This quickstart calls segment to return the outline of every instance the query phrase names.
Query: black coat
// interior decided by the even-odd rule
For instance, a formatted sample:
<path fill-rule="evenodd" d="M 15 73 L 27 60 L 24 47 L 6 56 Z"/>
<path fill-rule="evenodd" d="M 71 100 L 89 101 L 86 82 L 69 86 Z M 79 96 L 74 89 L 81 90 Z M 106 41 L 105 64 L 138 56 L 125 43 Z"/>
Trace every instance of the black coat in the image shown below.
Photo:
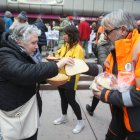
<path fill-rule="evenodd" d="M 58 74 L 58 68 L 55 62 L 47 62 L 49 63 L 44 62 L 38 63 L 36 64 L 29 55 L 18 47 L 16 45 L 8 36 L 10 35 L 6 34 L 3 34 L 2 39 L 2 48 L 0 48 L 0 109 L 7 111 L 13 110 L 14 109 L 22 105 L 26 102 L 35 94 L 36 94 L 36 88 L 37 82 L 39 82 L 52 77 Z"/>
<path fill-rule="evenodd" d="M 39 41 L 38 39 L 38 44 L 39 46 L 46 45 L 47 45 L 47 40 L 45 32 L 49 31 L 48 30 L 44 23 L 40 21 L 41 22 L 37 22 L 33 24 L 36 26 L 37 26 L 37 28 L 41 30 L 41 35 L 38 37 Z"/>
<path fill-rule="evenodd" d="M 107 42 L 106 44 L 101 45 L 97 47 L 98 52 L 97 50 L 98 54 L 98 63 L 103 66 L 104 66 L 104 63 L 107 57 L 110 52 L 110 46 Z"/>

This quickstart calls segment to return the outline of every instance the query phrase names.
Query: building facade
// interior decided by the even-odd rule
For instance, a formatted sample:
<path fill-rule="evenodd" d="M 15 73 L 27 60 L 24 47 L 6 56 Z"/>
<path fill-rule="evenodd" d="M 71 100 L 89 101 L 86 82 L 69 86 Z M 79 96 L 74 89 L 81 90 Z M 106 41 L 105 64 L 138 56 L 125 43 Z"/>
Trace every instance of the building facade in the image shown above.
<path fill-rule="evenodd" d="M 104 13 L 107 13 L 117 9 L 122 9 L 130 12 L 137 16 L 139 16 L 140 14 L 140 0 L 5 0 L 1 0 L 0 8 L 0 12 L 2 13 L 6 10 L 11 10 L 9 11 L 17 13 L 20 12 L 22 10 L 24 10 L 28 12 L 26 13 L 37 14 L 42 14 L 55 16 L 59 15 L 72 15 L 75 17 L 79 16 L 92 17 L 96 17 Z M 56 4 L 52 4 L 49 2 L 54 1 L 58 2 Z M 47 1 L 50 3 L 51 4 L 47 4 Z M 39 3 L 33 3 L 35 2 L 41 2 Z"/>

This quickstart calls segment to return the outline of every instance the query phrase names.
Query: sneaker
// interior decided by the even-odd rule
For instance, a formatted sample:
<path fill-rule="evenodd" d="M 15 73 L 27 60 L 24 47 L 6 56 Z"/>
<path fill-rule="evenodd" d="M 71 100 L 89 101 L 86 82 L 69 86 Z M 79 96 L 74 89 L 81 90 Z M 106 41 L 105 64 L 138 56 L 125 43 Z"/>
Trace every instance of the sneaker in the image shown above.
<path fill-rule="evenodd" d="M 83 129 L 85 125 L 84 126 L 84 121 L 82 120 L 78 120 L 76 125 L 72 132 L 75 134 L 80 133 Z"/>
<path fill-rule="evenodd" d="M 86 109 L 90 116 L 93 116 L 93 111 L 91 111 L 91 106 L 87 104 L 86 107 Z"/>
<path fill-rule="evenodd" d="M 61 117 L 55 120 L 54 120 L 53 124 L 57 125 L 62 124 L 68 122 L 68 118 L 67 115 L 62 115 Z"/>

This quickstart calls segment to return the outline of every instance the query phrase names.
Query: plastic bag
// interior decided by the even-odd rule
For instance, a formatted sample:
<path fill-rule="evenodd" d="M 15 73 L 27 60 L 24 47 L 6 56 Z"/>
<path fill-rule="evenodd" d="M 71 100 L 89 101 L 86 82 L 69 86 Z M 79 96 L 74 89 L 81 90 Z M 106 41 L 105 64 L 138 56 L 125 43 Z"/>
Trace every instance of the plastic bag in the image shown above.
<path fill-rule="evenodd" d="M 106 72 L 102 73 L 95 77 L 95 79 L 92 84 L 91 83 L 90 89 L 92 89 L 96 91 L 98 90 L 95 88 L 95 84 L 96 86 L 97 84 L 103 87 L 104 88 L 108 89 L 113 90 L 117 89 L 117 80 L 116 76 L 110 73 Z"/>
<path fill-rule="evenodd" d="M 125 92 L 131 89 L 131 88 L 135 83 L 135 77 L 133 72 L 122 71 L 118 73 L 118 79 L 117 77 L 118 81 L 118 85 L 117 89 L 121 92 Z"/>
<path fill-rule="evenodd" d="M 90 86 L 90 90 L 91 89 L 95 91 L 99 91 L 97 87 L 97 85 L 99 85 L 103 87 L 104 88 L 112 90 L 117 90 L 123 93 L 124 92 L 125 92 L 131 89 L 132 85 L 133 87 L 135 83 L 135 77 L 134 72 L 121 71 L 120 73 L 119 71 L 117 77 L 114 75 L 110 73 L 106 72 L 102 73 L 95 77 L 95 78 Z"/>

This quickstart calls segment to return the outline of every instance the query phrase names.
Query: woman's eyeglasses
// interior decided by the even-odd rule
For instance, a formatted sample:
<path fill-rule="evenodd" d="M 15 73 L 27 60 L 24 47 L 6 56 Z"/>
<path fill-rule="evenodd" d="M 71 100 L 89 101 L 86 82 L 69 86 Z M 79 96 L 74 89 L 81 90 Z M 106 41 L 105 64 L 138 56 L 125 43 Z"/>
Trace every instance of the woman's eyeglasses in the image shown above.
<path fill-rule="evenodd" d="M 119 28 L 115 28 L 111 30 L 106 30 L 104 31 L 105 35 L 105 36 L 109 36 L 109 34 L 115 30 L 119 29 L 120 27 Z"/>

